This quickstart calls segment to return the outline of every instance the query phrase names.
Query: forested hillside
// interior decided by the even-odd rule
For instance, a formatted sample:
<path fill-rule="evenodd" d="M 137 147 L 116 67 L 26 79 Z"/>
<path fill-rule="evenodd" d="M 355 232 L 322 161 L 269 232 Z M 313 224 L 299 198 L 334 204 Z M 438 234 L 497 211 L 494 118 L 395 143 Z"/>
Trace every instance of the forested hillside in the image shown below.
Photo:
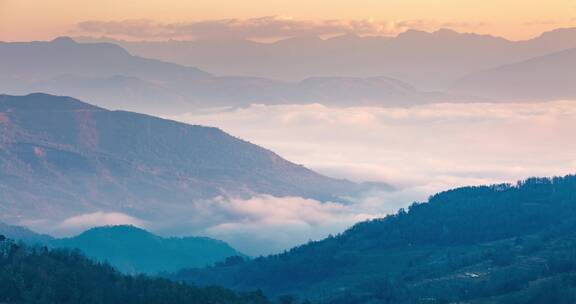
<path fill-rule="evenodd" d="M 559 178 L 532 178 L 514 185 L 501 185 L 459 188 L 432 196 L 427 203 L 414 204 L 407 210 L 400 210 L 397 214 L 381 219 L 360 223 L 340 235 L 293 249 L 283 254 L 247 261 L 235 259 L 208 269 L 182 271 L 174 278 L 201 284 L 218 284 L 241 290 L 260 288 L 269 295 L 293 294 L 301 298 L 326 303 L 571 303 L 576 300 L 576 175 Z"/>
<path fill-rule="evenodd" d="M 95 263 L 76 252 L 60 250 L 49 250 L 45 248 L 30 248 L 13 242 L 0 235 L 0 303 L 31 304 L 76 304 L 80 303 L 91 304 L 137 303 L 164 304 L 178 303 L 213 304 L 238 304 L 259 303 L 264 304 L 269 302 L 259 292 L 239 294 L 219 287 L 201 288 L 192 287 L 162 279 L 139 276 L 134 277 L 122 275 L 108 265 Z"/>

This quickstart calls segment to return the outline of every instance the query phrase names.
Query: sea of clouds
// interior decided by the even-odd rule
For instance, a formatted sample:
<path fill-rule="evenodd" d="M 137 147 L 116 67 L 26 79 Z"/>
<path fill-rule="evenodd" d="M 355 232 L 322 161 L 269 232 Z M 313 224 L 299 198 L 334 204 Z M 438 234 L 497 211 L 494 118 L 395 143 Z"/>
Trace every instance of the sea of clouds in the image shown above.
<path fill-rule="evenodd" d="M 286 158 L 330 176 L 360 181 L 376 181 L 388 183 L 396 187 L 395 191 L 370 192 L 355 198 L 353 204 L 325 203 L 298 197 L 279 198 L 266 195 L 258 195 L 248 199 L 228 199 L 219 197 L 210 200 L 194 202 L 175 211 L 164 221 L 148 221 L 117 213 L 97 213 L 81 215 L 66 220 L 57 226 L 63 231 L 78 231 L 100 224 L 130 224 L 169 234 L 200 234 L 222 239 L 246 254 L 257 255 L 278 252 L 294 246 L 341 232 L 356 222 L 389 214 L 416 201 L 425 201 L 429 195 L 458 186 L 512 182 L 532 176 L 550 176 L 576 173 L 576 141 L 572 140 L 576 130 L 576 101 L 556 101 L 541 103 L 515 104 L 493 104 L 487 103 L 465 104 L 437 104 L 408 107 L 332 107 L 320 104 L 302 105 L 256 105 L 240 108 L 202 110 L 168 118 L 188 123 L 220 127 L 231 134 L 274 151 Z"/>

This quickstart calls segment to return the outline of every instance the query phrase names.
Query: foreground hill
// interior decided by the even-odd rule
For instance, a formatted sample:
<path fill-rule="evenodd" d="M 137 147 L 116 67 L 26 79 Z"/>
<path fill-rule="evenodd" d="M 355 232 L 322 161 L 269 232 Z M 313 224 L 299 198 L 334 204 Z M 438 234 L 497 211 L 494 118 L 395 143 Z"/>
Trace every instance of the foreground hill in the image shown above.
<path fill-rule="evenodd" d="M 162 279 L 149 278 L 144 276 L 133 277 L 122 275 L 109 266 L 93 262 L 77 253 L 60 250 L 32 249 L 21 245 L 17 245 L 0 235 L 0 302 L 4 303 L 51 304 L 55 303 L 62 304 L 92 303 L 96 304 L 133 303 L 143 304 L 148 303 L 182 304 L 186 303 L 209 304 L 238 304 L 259 303 L 264 304 L 269 302 L 259 293 L 238 294 L 225 289 L 215 287 L 207 288 L 197 288 L 175 283 Z"/>
<path fill-rule="evenodd" d="M 497 68 L 471 74 L 456 83 L 452 91 L 463 94 L 473 94 L 499 100 L 532 101 L 562 99 L 576 99 L 576 48 L 543 56 L 520 62 L 503 66 Z"/>
<path fill-rule="evenodd" d="M 340 235 L 292 249 L 283 254 L 247 261 L 234 259 L 218 266 L 201 270 L 187 270 L 179 273 L 173 278 L 199 284 L 219 284 L 240 290 L 260 288 L 269 295 L 292 294 L 322 302 L 337 303 L 573 303 L 576 298 L 576 175 L 561 178 L 545 179 L 532 178 L 514 185 L 501 185 L 459 188 L 432 196 L 427 203 L 413 205 L 406 211 L 381 219 L 360 223 Z"/>
<path fill-rule="evenodd" d="M 219 197 L 249 197 L 256 194 L 267 194 L 277 196 L 297 196 L 322 200 L 339 200 L 340 196 L 349 195 L 362 190 L 363 186 L 347 181 L 328 178 L 284 159 L 272 152 L 229 135 L 216 128 L 193 126 L 135 113 L 105 110 L 70 98 L 39 94 L 23 96 L 0 96 L 0 203 L 3 209 L 0 220 L 11 223 L 27 219 L 60 220 L 81 214 L 99 212 L 119 212 L 141 219 L 156 222 L 169 218 L 172 225 L 178 220 L 189 221 L 195 209 L 194 201 Z"/>
<path fill-rule="evenodd" d="M 109 226 L 90 229 L 75 237 L 52 240 L 49 245 L 59 248 L 79 249 L 88 257 L 98 261 L 108 262 L 123 273 L 142 273 L 155 274 L 161 272 L 173 272 L 188 267 L 199 267 L 208 266 L 224 260 L 229 257 L 242 255 L 224 242 L 208 238 L 198 237 L 170 238 L 163 238 L 152 234 L 144 230 L 131 226 Z"/>

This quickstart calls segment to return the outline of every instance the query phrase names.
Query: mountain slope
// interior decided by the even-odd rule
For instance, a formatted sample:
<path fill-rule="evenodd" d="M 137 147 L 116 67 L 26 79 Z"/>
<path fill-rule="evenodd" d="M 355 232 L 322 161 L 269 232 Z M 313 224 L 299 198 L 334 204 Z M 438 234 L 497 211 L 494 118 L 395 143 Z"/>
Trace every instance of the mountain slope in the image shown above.
<path fill-rule="evenodd" d="M 96 263 L 77 253 L 58 250 L 32 249 L 25 246 L 17 245 L 0 235 L 0 303 L 27 303 L 44 304 L 53 303 L 66 304 L 81 303 L 110 304 L 121 303 L 125 304 L 136 303 L 140 304 L 153 303 L 179 304 L 190 303 L 206 304 L 213 303 L 230 304 L 269 303 L 260 293 L 238 294 L 225 289 L 216 287 L 204 288 L 191 287 L 161 279 L 142 276 L 135 277 L 122 275 L 109 266 Z"/>
<path fill-rule="evenodd" d="M 461 94 L 472 94 L 500 100 L 526 100 L 530 101 L 560 99 L 576 99 L 576 48 L 560 52 L 543 56 L 493 69 L 471 74 L 456 83 L 452 91 Z"/>
<path fill-rule="evenodd" d="M 52 240 L 49 245 L 59 248 L 79 249 L 88 257 L 98 261 L 105 261 L 124 273 L 141 273 L 156 274 L 160 272 L 173 272 L 188 267 L 200 267 L 209 266 L 217 262 L 223 261 L 229 257 L 242 255 L 224 242 L 208 238 L 195 237 L 173 238 L 163 238 L 152 234 L 144 230 L 131 226 L 111 226 L 90 229 L 75 237 Z"/>
<path fill-rule="evenodd" d="M 200 284 L 220 284 L 241 290 L 259 288 L 271 295 L 293 293 L 305 298 L 337 303 L 453 303 L 457 302 L 476 303 L 529 303 L 528 298 L 556 296 L 566 299 L 562 293 L 546 294 L 546 286 L 563 289 L 570 295 L 575 296 L 576 265 L 574 258 L 576 251 L 576 175 L 552 179 L 530 179 L 514 185 L 501 185 L 461 188 L 434 195 L 427 203 L 412 205 L 409 210 L 381 219 L 360 223 L 342 234 L 295 248 L 283 254 L 237 263 L 224 264 L 206 269 L 182 271 L 173 278 Z"/>
<path fill-rule="evenodd" d="M 189 222 L 191 213 L 196 207 L 194 202 L 217 197 L 249 197 L 256 194 L 268 194 L 276 196 L 298 196 L 323 200 L 339 200 L 339 196 L 352 194 L 364 188 L 349 181 L 328 178 L 303 167 L 289 162 L 270 151 L 233 137 L 215 128 L 193 126 L 130 112 L 110 111 L 83 103 L 75 99 L 41 94 L 24 96 L 0 96 L 0 201 L 3 211 L 0 218 L 9 223 L 29 219 L 61 220 L 72 216 L 93 212 L 121 212 L 144 220 L 161 219 L 170 215 L 172 223 L 178 220 Z"/>

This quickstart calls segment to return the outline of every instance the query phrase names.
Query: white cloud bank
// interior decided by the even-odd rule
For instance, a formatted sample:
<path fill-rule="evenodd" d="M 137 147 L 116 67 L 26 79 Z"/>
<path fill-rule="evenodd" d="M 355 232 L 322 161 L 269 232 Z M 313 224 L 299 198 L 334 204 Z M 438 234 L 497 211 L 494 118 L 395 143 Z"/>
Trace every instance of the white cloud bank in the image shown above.
<path fill-rule="evenodd" d="M 280 105 L 276 106 L 256 105 L 235 109 L 218 109 L 186 114 L 170 118 L 190 123 L 217 126 L 230 133 L 273 150 L 290 160 L 300 163 L 329 175 L 363 181 L 370 180 L 386 182 L 397 186 L 399 191 L 367 194 L 352 205 L 324 204 L 299 198 L 277 198 L 262 196 L 246 200 L 217 200 L 196 205 L 196 210 L 204 210 L 194 217 L 201 218 L 195 225 L 205 234 L 225 240 L 250 254 L 268 253 L 291 247 L 311 239 L 320 239 L 331 233 L 338 233 L 358 221 L 391 213 L 416 201 L 424 201 L 431 194 L 457 186 L 510 182 L 532 176 L 549 176 L 576 173 L 576 141 L 572 140 L 576 130 L 576 101 L 558 101 L 554 102 L 518 104 L 439 104 L 400 108 L 370 107 L 337 108 L 318 104 L 308 105 Z"/>
<path fill-rule="evenodd" d="M 190 123 L 217 126 L 234 135 L 271 149 L 288 159 L 333 176 L 364 180 L 374 180 L 388 182 L 402 187 L 417 188 L 429 193 L 460 185 L 513 181 L 530 176 L 559 175 L 576 172 L 576 141 L 571 140 L 576 132 L 576 102 L 568 101 L 520 104 L 438 104 L 401 108 L 369 107 L 335 108 L 317 104 L 309 105 L 281 105 L 277 106 L 255 105 L 246 108 L 190 113 L 170 118 Z"/>
<path fill-rule="evenodd" d="M 322 203 L 314 200 L 297 197 L 288 197 L 280 198 L 267 195 L 262 195 L 247 199 L 235 199 L 227 200 L 222 198 L 195 204 L 197 215 L 195 220 L 206 221 L 200 225 L 204 227 L 205 234 L 228 242 L 243 252 L 254 255 L 272 252 L 277 252 L 304 243 L 311 239 L 317 240 L 323 238 L 329 234 L 342 231 L 357 222 L 370 218 L 383 216 L 380 210 L 369 208 L 361 203 L 351 206 L 334 203 Z"/>

